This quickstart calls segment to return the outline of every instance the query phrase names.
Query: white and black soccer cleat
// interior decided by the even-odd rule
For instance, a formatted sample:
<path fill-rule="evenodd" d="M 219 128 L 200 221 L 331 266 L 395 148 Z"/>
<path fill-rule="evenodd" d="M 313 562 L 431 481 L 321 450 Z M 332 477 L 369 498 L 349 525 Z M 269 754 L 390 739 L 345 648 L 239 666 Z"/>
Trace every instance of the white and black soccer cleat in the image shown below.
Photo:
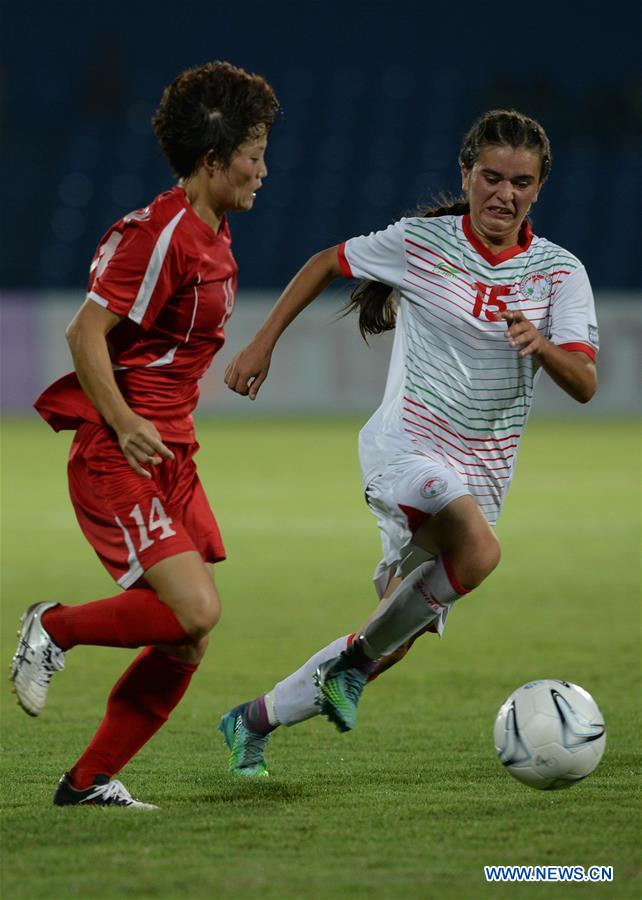
<path fill-rule="evenodd" d="M 147 810 L 158 809 L 158 806 L 133 799 L 129 792 L 118 779 L 110 779 L 105 775 L 97 775 L 94 780 L 93 785 L 83 790 L 76 790 L 69 784 L 68 773 L 65 773 L 60 780 L 53 799 L 54 805 L 61 806 L 77 805 L 94 806 L 115 806 Z"/>
<path fill-rule="evenodd" d="M 19 643 L 12 660 L 11 677 L 18 703 L 31 717 L 40 715 L 44 707 L 52 675 L 64 669 L 64 651 L 56 645 L 42 624 L 41 617 L 46 610 L 59 604 L 51 602 L 42 602 L 29 607 L 22 616 L 18 633 Z"/>

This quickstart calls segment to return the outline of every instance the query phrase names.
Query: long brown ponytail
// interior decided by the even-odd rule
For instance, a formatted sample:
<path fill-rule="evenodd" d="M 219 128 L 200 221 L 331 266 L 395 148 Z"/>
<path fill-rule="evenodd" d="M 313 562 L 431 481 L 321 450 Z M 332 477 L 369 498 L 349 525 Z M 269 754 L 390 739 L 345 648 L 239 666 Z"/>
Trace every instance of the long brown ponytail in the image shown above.
<path fill-rule="evenodd" d="M 352 291 L 349 302 L 341 315 L 358 312 L 358 324 L 361 335 L 367 343 L 367 336 L 381 333 L 394 329 L 396 320 L 396 303 L 390 286 L 377 281 L 363 279 Z M 469 212 L 468 202 L 464 196 L 454 199 L 441 195 L 437 200 L 437 205 L 420 207 L 406 215 L 427 218 L 449 215 L 463 215 Z"/>
<path fill-rule="evenodd" d="M 514 110 L 493 110 L 482 115 L 465 135 L 459 155 L 459 161 L 466 170 L 471 170 L 484 147 L 491 145 L 507 145 L 515 148 L 524 147 L 539 154 L 541 162 L 540 175 L 540 184 L 544 183 L 550 171 L 552 158 L 549 140 L 542 126 L 534 120 Z M 396 319 L 396 306 L 392 290 L 389 286 L 377 281 L 362 280 L 353 291 L 343 314 L 358 312 L 360 333 L 367 342 L 367 335 L 378 334 L 394 328 Z M 463 195 L 455 199 L 441 195 L 434 206 L 421 207 L 407 215 L 427 218 L 449 215 L 464 215 L 470 212 L 467 198 Z"/>

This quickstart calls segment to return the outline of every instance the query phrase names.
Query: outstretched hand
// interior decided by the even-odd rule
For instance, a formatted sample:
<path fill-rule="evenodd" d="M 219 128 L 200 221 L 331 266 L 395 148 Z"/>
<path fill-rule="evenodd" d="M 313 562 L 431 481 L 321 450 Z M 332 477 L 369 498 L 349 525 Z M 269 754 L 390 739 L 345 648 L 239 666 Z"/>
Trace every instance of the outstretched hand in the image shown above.
<path fill-rule="evenodd" d="M 506 310 L 501 313 L 501 317 L 507 322 L 507 328 L 504 335 L 511 346 L 519 349 L 519 355 L 523 357 L 541 352 L 548 342 L 546 338 L 539 332 L 535 326 L 521 311 L 513 310 Z"/>
<path fill-rule="evenodd" d="M 234 357 L 227 367 L 224 376 L 224 381 L 230 389 L 253 400 L 255 399 L 260 388 L 267 376 L 271 361 L 271 352 L 251 343 Z"/>
<path fill-rule="evenodd" d="M 162 441 L 157 428 L 152 422 L 132 412 L 128 417 L 115 428 L 120 447 L 127 461 L 136 472 L 146 478 L 151 478 L 151 474 L 143 465 L 158 466 L 165 459 L 175 459 L 174 454 Z"/>

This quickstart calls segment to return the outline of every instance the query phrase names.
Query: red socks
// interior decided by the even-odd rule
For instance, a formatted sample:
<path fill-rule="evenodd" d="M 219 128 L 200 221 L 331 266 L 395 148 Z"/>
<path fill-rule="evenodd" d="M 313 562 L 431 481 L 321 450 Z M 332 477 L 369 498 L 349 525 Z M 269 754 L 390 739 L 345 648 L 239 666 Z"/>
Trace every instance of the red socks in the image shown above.
<path fill-rule="evenodd" d="M 165 722 L 186 691 L 197 665 L 170 656 L 150 644 L 177 644 L 191 642 L 190 637 L 172 610 L 161 601 L 152 589 L 132 588 L 115 596 L 76 606 L 58 605 L 47 610 L 42 617 L 43 625 L 55 643 L 65 651 L 79 644 L 131 648 L 145 646 L 114 687 L 108 699 L 105 716 L 89 746 L 69 773 L 71 783 L 77 790 L 91 786 L 96 775 L 103 774 L 111 777 L 125 765 Z"/>
<path fill-rule="evenodd" d="M 172 657 L 154 647 L 146 647 L 136 658 L 113 688 L 108 699 L 105 717 L 88 747 L 69 773 L 72 786 L 80 790 L 91 786 L 96 775 L 101 774 L 111 777 L 122 769 L 128 762 L 165 722 L 186 691 L 197 666 Z"/>
<path fill-rule="evenodd" d="M 130 648 L 161 643 L 173 644 L 189 642 L 190 638 L 181 625 L 173 611 L 159 599 L 156 593 L 150 589 L 132 588 L 115 596 L 76 606 L 58 605 L 47 610 L 42 617 L 42 623 L 53 640 L 65 652 L 78 644 Z"/>

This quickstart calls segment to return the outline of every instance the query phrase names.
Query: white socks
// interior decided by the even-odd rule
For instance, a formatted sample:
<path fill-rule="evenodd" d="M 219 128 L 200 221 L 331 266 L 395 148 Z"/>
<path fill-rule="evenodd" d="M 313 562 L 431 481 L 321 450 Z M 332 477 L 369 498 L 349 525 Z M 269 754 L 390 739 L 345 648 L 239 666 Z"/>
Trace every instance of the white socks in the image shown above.
<path fill-rule="evenodd" d="M 404 579 L 396 590 L 372 617 L 363 631 L 362 644 L 365 653 L 373 659 L 388 655 L 431 622 L 437 619 L 437 625 L 441 626 L 449 608 L 466 591 L 448 571 L 448 566 L 442 555 L 421 564 Z M 296 671 L 278 683 L 265 696 L 266 708 L 270 724 L 290 726 L 316 716 L 319 710 L 315 702 L 316 692 L 313 676 L 320 663 L 338 656 L 347 648 L 349 635 L 337 639 L 316 653 Z"/>
<path fill-rule="evenodd" d="M 450 605 L 467 591 L 459 585 L 453 575 L 449 575 L 447 562 L 443 554 L 434 559 L 424 562 L 410 573 L 370 619 L 361 636 L 363 649 L 373 660 L 389 654 L 435 619 L 439 619 L 438 625 L 442 623 Z"/>
<path fill-rule="evenodd" d="M 273 716 L 277 719 L 270 724 L 281 724 L 289 726 L 313 717 L 319 713 L 319 709 L 315 702 L 317 690 L 312 678 L 319 665 L 327 660 L 338 656 L 347 648 L 349 634 L 337 639 L 311 657 L 303 666 L 280 682 L 266 696 L 266 707 L 271 721 Z"/>

